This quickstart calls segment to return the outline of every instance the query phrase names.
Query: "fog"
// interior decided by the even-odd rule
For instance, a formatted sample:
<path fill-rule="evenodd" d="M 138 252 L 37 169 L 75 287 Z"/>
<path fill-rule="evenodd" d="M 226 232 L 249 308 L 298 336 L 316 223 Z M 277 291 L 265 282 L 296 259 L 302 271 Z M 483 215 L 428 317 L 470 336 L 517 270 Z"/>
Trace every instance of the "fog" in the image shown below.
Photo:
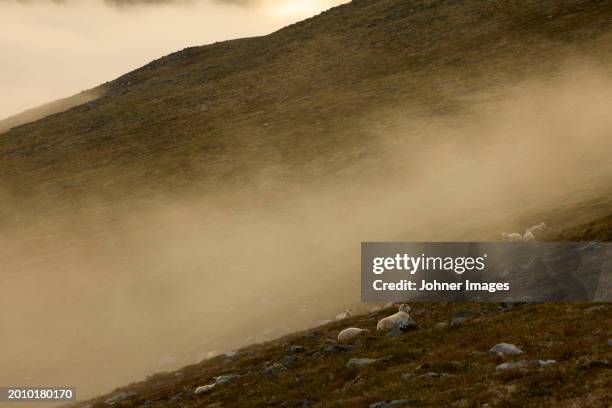
<path fill-rule="evenodd" d="M 38 0 L 0 0 L 0 7 L 0 108 L 0 119 L 13 115 L 30 108 L 89 89 L 141 66 L 161 56 L 189 46 L 201 45 L 236 38 L 263 35 L 318 13 L 344 1 L 338 0 L 265 0 L 253 1 L 211 0 L 172 1 Z"/>
<path fill-rule="evenodd" d="M 593 196 L 609 196 L 612 116 L 612 80 L 605 68 L 583 64 L 569 65 L 562 75 L 546 81 L 533 80 L 476 95 L 467 101 L 461 115 L 428 117 L 421 112 L 402 110 L 401 121 L 392 113 L 402 107 L 371 111 L 372 135 L 382 153 L 375 160 L 377 171 L 350 173 L 350 189 L 339 190 L 333 178 L 309 187 L 283 186 L 273 194 L 268 190 L 230 191 L 221 186 L 215 196 L 189 200 L 153 203 L 144 210 L 93 205 L 67 217 L 53 218 L 28 230 L 6 230 L 0 239 L 0 257 L 3 267 L 0 288 L 0 319 L 2 338 L 0 384 L 76 386 L 81 399 L 154 373 L 197 362 L 213 352 L 222 352 L 313 325 L 316 320 L 332 318 L 347 306 L 368 308 L 359 304 L 359 250 L 361 241 L 487 240 L 518 226 L 516 218 L 530 214 L 540 222 L 550 209 L 569 206 Z"/>

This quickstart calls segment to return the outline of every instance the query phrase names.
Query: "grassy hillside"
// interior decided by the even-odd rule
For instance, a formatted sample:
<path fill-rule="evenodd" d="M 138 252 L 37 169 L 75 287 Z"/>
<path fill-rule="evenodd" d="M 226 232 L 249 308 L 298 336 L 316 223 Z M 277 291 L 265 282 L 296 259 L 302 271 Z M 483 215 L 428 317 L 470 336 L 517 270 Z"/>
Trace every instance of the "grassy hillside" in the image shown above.
<path fill-rule="evenodd" d="M 399 106 L 437 116 L 461 111 L 465 97 L 488 88 L 529 77 L 553 75 L 562 60 L 577 55 L 608 63 L 612 54 L 610 36 L 612 9 L 609 2 L 592 0 L 499 2 L 477 1 L 435 1 L 357 0 L 264 37 L 244 39 L 191 48 L 164 57 L 104 85 L 105 93 L 98 99 L 11 130 L 0 137 L 1 181 L 6 195 L 20 200 L 22 209 L 50 199 L 72 207 L 83 197 L 94 196 L 105 201 L 129 200 L 157 195 L 207 194 L 222 184 L 249 185 L 267 168 L 273 168 L 279 180 L 314 183 L 318 177 L 339 177 L 351 168 L 365 169 L 369 158 L 376 154 L 374 137 L 368 131 L 373 121 L 364 114 L 380 106 Z"/>
<path fill-rule="evenodd" d="M 588 362 L 603 360 L 612 361 L 612 348 L 607 342 L 611 335 L 612 311 L 608 305 L 576 304 L 524 305 L 504 312 L 499 305 L 477 304 L 459 304 L 445 305 L 415 304 L 413 316 L 421 328 L 394 339 L 375 331 L 377 320 L 391 313 L 393 309 L 355 317 L 267 343 L 240 350 L 235 357 L 220 356 L 172 373 L 159 373 L 143 381 L 116 390 L 112 393 L 74 406 L 108 407 L 105 401 L 122 392 L 134 395 L 112 405 L 116 407 L 295 407 L 312 406 L 335 407 L 366 407 L 379 401 L 406 400 L 402 406 L 433 407 L 478 407 L 487 404 L 491 407 L 608 407 L 612 396 L 612 378 L 609 365 Z M 347 327 L 369 328 L 370 332 L 351 342 L 353 348 L 346 351 L 336 350 L 338 332 Z M 552 359 L 558 363 L 550 367 L 496 371 L 496 366 L 504 362 Z M 516 357 L 499 358 L 490 355 L 487 350 L 501 342 L 517 344 L 526 354 Z M 230 374 L 240 375 L 232 383 L 220 385 L 208 393 L 193 395 L 196 387 L 214 382 L 213 377 Z M 345 365 L 352 358 L 387 359 L 365 367 L 349 368 Z M 454 327 L 436 328 L 437 323 L 452 321 L 453 316 L 470 316 L 466 321 Z M 273 374 L 265 369 L 278 361 L 286 361 L 286 369 Z M 291 346 L 302 346 L 306 350 L 291 353 Z"/>
<path fill-rule="evenodd" d="M 242 349 L 234 356 L 221 356 L 169 373 L 158 373 L 141 382 L 120 388 L 106 395 L 73 406 L 109 407 L 111 398 L 116 398 L 115 407 L 298 407 L 312 406 L 333 407 L 365 407 L 381 401 L 404 400 L 399 406 L 438 407 L 609 407 L 612 396 L 612 331 L 612 310 L 609 305 L 566 303 L 516 306 L 508 309 L 496 304 L 424 304 L 412 304 L 419 329 L 394 338 L 375 330 L 377 320 L 393 312 L 389 309 L 332 323 L 271 342 Z M 500 357 L 489 354 L 488 349 L 501 342 L 515 344 L 524 351 L 524 355 Z M 556 360 L 551 366 L 496 370 L 497 365 L 523 360 Z M 348 343 L 337 343 L 338 332 L 347 327 L 367 328 L 371 331 Z M 196 387 L 216 382 L 214 378 L 222 375 L 236 376 L 230 383 L 219 385 L 208 392 L 194 395 Z M 375 363 L 362 367 L 346 367 L 351 358 L 382 359 Z"/>
<path fill-rule="evenodd" d="M 76 95 L 58 100 L 33 108 L 7 118 L 0 120 L 0 133 L 6 132 L 12 128 L 41 119 L 47 116 L 66 111 L 73 107 L 84 104 L 96 99 L 102 93 L 102 89 L 84 91 Z"/>
<path fill-rule="evenodd" d="M 469 124 L 475 100 L 480 118 L 490 115 L 488 102 L 518 84 L 547 83 L 559 78 L 573 61 L 588 62 L 607 72 L 612 65 L 612 1 L 598 0 L 496 2 L 480 0 L 356 0 L 269 35 L 184 49 L 93 89 L 100 97 L 0 133 L 0 227 L 4 251 L 0 255 L 11 279 L 0 299 L 9 311 L 6 364 L 22 378 L 40 382 L 69 378 L 90 395 L 150 372 L 149 361 L 162 355 L 234 347 L 263 325 L 304 328 L 309 320 L 356 297 L 359 240 L 497 240 L 501 231 L 518 231 L 545 220 L 551 227 L 550 240 L 611 240 L 612 184 L 600 182 L 612 176 L 607 164 L 610 122 L 598 121 L 611 99 L 579 94 L 598 85 L 582 83 L 583 77 L 568 75 L 576 99 L 563 94 L 530 101 L 495 138 L 501 149 L 486 138 L 499 129 L 490 124 L 453 133 L 455 123 Z M 610 370 L 594 360 L 610 360 L 610 307 L 585 312 L 592 305 L 572 304 L 527 305 L 501 311 L 496 304 L 414 305 L 419 330 L 392 339 L 374 331 L 376 320 L 389 310 L 357 317 L 242 350 L 233 358 L 220 357 L 171 373 L 163 373 L 78 406 L 108 406 L 104 401 L 123 390 L 131 396 L 113 406 L 203 407 L 208 406 L 303 406 L 312 401 L 323 406 L 363 406 L 387 399 L 405 399 L 417 406 L 605 406 L 610 399 Z M 502 362 L 485 351 L 501 341 L 519 344 L 528 359 L 556 359 L 557 365 L 495 374 L 495 366 Z M 333 347 L 338 331 L 349 324 L 372 329 L 344 353 Z M 239 379 L 196 397 L 192 390 L 221 374 L 238 374 Z M 345 366 L 350 357 L 386 358 L 375 365 L 353 370 Z M 288 355 L 290 345 L 306 347 L 281 368 L 265 370 Z M 461 311 L 470 318 L 456 327 L 435 328 Z M 298 310 L 309 303 L 299 320 L 286 310 Z M 535 87 L 526 92 L 538 96 L 547 89 Z M 547 116 L 551 107 L 565 103 L 562 110 Z M 429 148 L 441 156 L 430 161 Z"/>

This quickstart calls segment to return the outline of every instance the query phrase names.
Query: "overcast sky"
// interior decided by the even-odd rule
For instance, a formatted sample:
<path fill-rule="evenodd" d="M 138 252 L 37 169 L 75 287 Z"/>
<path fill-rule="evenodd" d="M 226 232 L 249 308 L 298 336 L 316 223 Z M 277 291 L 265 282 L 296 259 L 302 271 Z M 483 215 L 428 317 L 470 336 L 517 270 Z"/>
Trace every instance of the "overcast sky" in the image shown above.
<path fill-rule="evenodd" d="M 206 44 L 227 39 L 266 34 L 291 23 L 309 17 L 347 0 L 0 0 L 0 119 L 43 103 L 74 94 L 116 77 L 161 56 L 189 46 Z"/>

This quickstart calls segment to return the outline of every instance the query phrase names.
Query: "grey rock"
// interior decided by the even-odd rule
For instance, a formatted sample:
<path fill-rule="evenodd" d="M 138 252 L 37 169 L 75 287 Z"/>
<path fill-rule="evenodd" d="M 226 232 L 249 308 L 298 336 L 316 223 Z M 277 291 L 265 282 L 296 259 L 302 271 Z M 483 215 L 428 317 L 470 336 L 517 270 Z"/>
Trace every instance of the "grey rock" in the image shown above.
<path fill-rule="evenodd" d="M 452 327 L 456 327 L 461 325 L 468 319 L 465 317 L 455 317 L 451 320 L 450 325 Z"/>
<path fill-rule="evenodd" d="M 239 378 L 239 375 L 235 374 L 226 374 L 228 375 L 224 375 L 218 376 L 213 378 L 216 384 L 220 385 L 221 384 L 228 384 L 234 381 Z"/>
<path fill-rule="evenodd" d="M 512 344 L 506 343 L 499 343 L 491 348 L 488 353 L 499 355 L 518 355 L 523 353 L 523 351 L 516 346 Z"/>
<path fill-rule="evenodd" d="M 442 373 L 433 372 L 430 372 L 423 374 L 419 377 L 426 378 L 435 378 L 450 377 L 451 375 L 452 374 Z"/>
<path fill-rule="evenodd" d="M 410 372 L 405 372 L 407 373 L 403 373 L 401 377 L 404 380 L 409 380 L 413 378 L 414 376 L 414 374 Z"/>
<path fill-rule="evenodd" d="M 286 355 L 288 356 L 284 356 L 279 362 L 285 366 L 289 366 L 296 363 L 300 358 L 301 357 L 290 355 Z"/>
<path fill-rule="evenodd" d="M 333 344 L 335 345 L 328 346 L 324 349 L 324 353 L 327 354 L 335 354 L 345 352 L 349 352 L 353 351 L 354 347 L 353 345 L 349 344 Z"/>
<path fill-rule="evenodd" d="M 520 361 L 504 363 L 497 366 L 495 371 L 501 371 L 527 368 L 531 367 L 536 368 L 542 367 L 543 368 L 553 366 L 559 363 L 555 360 L 520 360 Z"/>
<path fill-rule="evenodd" d="M 461 318 L 465 319 L 474 317 L 478 315 L 480 311 L 472 310 L 463 310 L 465 311 L 460 311 L 455 313 L 452 315 L 452 319 Z"/>
<path fill-rule="evenodd" d="M 581 367 L 579 368 L 588 370 L 596 368 L 601 368 L 608 369 L 612 368 L 612 363 L 611 363 L 607 360 L 591 360 L 589 361 L 584 363 L 579 366 Z"/>
<path fill-rule="evenodd" d="M 524 302 L 520 302 L 506 301 L 501 304 L 500 309 L 502 311 L 509 311 L 525 304 Z"/>
<path fill-rule="evenodd" d="M 541 367 L 549 367 L 557 364 L 559 363 L 555 360 L 533 360 L 538 362 L 536 363 Z"/>
<path fill-rule="evenodd" d="M 435 328 L 439 330 L 442 330 L 448 327 L 448 323 L 444 322 L 440 322 L 436 324 Z"/>
<path fill-rule="evenodd" d="M 360 367 L 373 364 L 379 361 L 377 359 L 365 358 L 351 358 L 346 365 L 347 368 L 353 368 Z"/>
<path fill-rule="evenodd" d="M 182 392 L 177 394 L 176 394 L 171 397 L 170 400 L 173 401 L 177 401 L 183 398 L 184 396 Z"/>
<path fill-rule="evenodd" d="M 134 391 L 124 391 L 116 394 L 104 401 L 105 403 L 109 405 L 113 405 L 117 403 L 133 397 L 139 395 Z"/>
<path fill-rule="evenodd" d="M 287 369 L 283 364 L 279 363 L 275 363 L 273 364 L 268 366 L 264 368 L 263 373 L 265 377 L 270 378 L 275 376 L 283 372 L 287 371 Z"/>
<path fill-rule="evenodd" d="M 394 408 L 406 406 L 408 402 L 408 401 L 404 399 L 399 399 L 401 400 L 382 401 L 374 403 L 369 406 L 369 408 Z"/>
<path fill-rule="evenodd" d="M 608 308 L 604 305 L 599 305 L 590 307 L 584 309 L 583 312 L 589 314 L 595 312 L 606 310 Z"/>
<path fill-rule="evenodd" d="M 322 334 L 321 332 L 317 331 L 311 331 L 313 332 L 308 332 L 308 333 L 304 335 L 304 339 L 306 339 L 310 340 L 319 338 Z M 297 346 L 300 347 L 302 346 Z"/>
<path fill-rule="evenodd" d="M 295 345 L 287 347 L 287 352 L 291 354 L 297 354 L 306 352 L 306 347 L 299 345 Z"/>
<path fill-rule="evenodd" d="M 496 367 L 496 371 L 515 370 L 513 369 L 527 368 L 529 364 L 527 360 L 523 360 L 521 361 L 505 363 L 501 364 Z"/>

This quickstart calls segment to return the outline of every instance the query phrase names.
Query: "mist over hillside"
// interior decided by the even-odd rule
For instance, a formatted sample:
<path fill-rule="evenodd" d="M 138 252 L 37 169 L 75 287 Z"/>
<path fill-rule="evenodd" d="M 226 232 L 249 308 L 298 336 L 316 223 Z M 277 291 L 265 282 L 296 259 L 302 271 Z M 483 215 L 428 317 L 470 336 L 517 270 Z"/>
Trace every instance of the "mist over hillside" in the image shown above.
<path fill-rule="evenodd" d="M 0 134 L 1 257 L 6 285 L 0 286 L 0 321 L 7 336 L 0 356 L 10 370 L 0 372 L 0 382 L 75 384 L 86 396 L 150 374 L 195 362 L 213 351 L 226 351 L 310 326 L 359 300 L 358 246 L 361 241 L 496 240 L 501 232 L 547 219 L 557 234 L 610 215 L 612 100 L 612 8 L 603 1 L 525 1 L 518 3 L 433 1 L 357 0 L 268 35 L 183 49 L 97 87 L 97 98 Z"/>

